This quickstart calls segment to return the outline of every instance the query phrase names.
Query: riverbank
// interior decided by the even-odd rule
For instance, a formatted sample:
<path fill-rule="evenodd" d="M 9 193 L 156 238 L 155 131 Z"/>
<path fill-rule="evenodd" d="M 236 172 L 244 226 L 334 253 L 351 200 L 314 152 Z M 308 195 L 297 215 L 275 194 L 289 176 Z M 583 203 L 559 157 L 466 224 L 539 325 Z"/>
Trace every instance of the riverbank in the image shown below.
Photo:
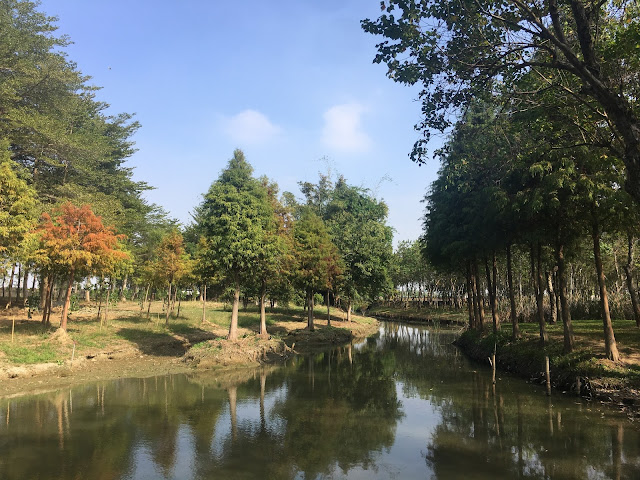
<path fill-rule="evenodd" d="M 587 320 L 573 322 L 576 336 L 576 346 L 574 352 L 567 354 L 562 353 L 563 346 L 561 332 L 557 332 L 557 325 L 550 325 L 549 342 L 544 348 L 540 346 L 539 339 L 533 332 L 526 331 L 533 328 L 534 324 L 525 324 L 522 338 L 516 341 L 510 339 L 509 325 L 503 325 L 504 330 L 496 334 L 481 335 L 479 331 L 469 330 L 462 333 L 455 343 L 466 355 L 474 360 L 488 365 L 495 348 L 497 370 L 513 373 L 533 383 L 545 384 L 545 356 L 549 357 L 552 390 L 567 394 L 579 395 L 587 399 L 608 404 L 627 412 L 633 417 L 640 417 L 640 346 L 637 342 L 629 343 L 619 341 L 618 346 L 622 353 L 622 361 L 615 363 L 605 358 L 601 346 L 585 333 L 593 329 L 595 321 Z M 636 336 L 638 332 L 630 331 L 635 325 L 620 325 L 625 321 L 618 321 L 616 326 L 622 338 L 628 341 Z"/>
<path fill-rule="evenodd" d="M 520 323 L 522 338 L 517 341 L 511 341 L 511 324 L 505 323 L 498 335 L 489 334 L 483 335 L 476 331 L 464 330 L 455 344 L 471 359 L 487 365 L 495 347 L 497 370 L 515 374 L 533 383 L 545 384 L 545 356 L 549 356 L 552 389 L 567 394 L 579 395 L 585 398 L 605 403 L 629 412 L 634 418 L 640 415 L 640 331 L 632 320 L 618 319 L 614 321 L 614 330 L 622 360 L 616 364 L 605 358 L 602 336 L 602 323 L 600 319 L 573 320 L 575 340 L 575 350 L 570 355 L 563 354 L 563 327 L 561 323 L 547 324 L 549 342 L 545 348 L 540 347 L 537 322 Z M 464 328 L 468 323 L 467 310 L 426 307 L 422 308 L 376 307 L 370 309 L 366 314 L 379 318 L 418 324 L 447 325 L 459 325 Z"/>
<path fill-rule="evenodd" d="M 206 322 L 202 323 L 202 303 L 190 302 L 182 304 L 179 317 L 171 317 L 167 326 L 159 302 L 152 304 L 150 317 L 135 302 L 122 302 L 112 309 L 107 320 L 98 320 L 96 305 L 87 304 L 72 315 L 66 334 L 57 330 L 57 325 L 45 329 L 37 318 L 29 319 L 24 311 L 15 309 L 0 312 L 0 397 L 13 396 L 50 390 L 72 384 L 126 377 L 142 377 L 198 370 L 234 368 L 281 362 L 293 353 L 303 353 L 311 349 L 344 344 L 355 338 L 363 338 L 378 332 L 377 320 L 355 316 L 349 324 L 344 313 L 334 308 L 331 312 L 331 326 L 327 326 L 326 309 L 319 309 L 315 332 L 306 331 L 306 313 L 297 308 L 273 310 L 267 313 L 267 329 L 270 335 L 265 338 L 257 334 L 259 319 L 257 309 L 250 307 L 239 315 L 238 341 L 232 342 L 226 339 L 230 317 L 228 306 L 220 303 L 207 302 Z"/>

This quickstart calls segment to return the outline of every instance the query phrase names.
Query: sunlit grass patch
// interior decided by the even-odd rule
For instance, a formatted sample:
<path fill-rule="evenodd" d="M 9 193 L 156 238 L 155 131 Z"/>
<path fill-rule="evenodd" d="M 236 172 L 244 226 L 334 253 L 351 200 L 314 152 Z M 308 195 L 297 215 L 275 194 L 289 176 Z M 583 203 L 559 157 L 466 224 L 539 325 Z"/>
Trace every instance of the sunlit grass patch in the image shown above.
<path fill-rule="evenodd" d="M 48 344 L 26 346 L 11 344 L 0 344 L 0 349 L 11 363 L 18 364 L 27 364 L 46 363 L 58 361 L 60 359 L 60 355 L 52 345 L 46 345 Z"/>

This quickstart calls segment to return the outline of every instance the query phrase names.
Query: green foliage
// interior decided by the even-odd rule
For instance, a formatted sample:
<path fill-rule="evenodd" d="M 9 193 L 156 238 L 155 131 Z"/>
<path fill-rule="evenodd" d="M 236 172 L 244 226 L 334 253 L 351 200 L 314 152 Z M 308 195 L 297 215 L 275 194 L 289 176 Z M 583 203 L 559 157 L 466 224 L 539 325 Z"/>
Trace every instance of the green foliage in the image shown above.
<path fill-rule="evenodd" d="M 203 238 L 204 248 L 202 259 L 212 272 L 217 272 L 227 281 L 236 277 L 246 279 L 252 274 L 254 265 L 262 258 L 270 258 L 269 250 L 273 247 L 268 243 L 268 232 L 273 229 L 274 216 L 272 207 L 269 202 L 266 190 L 259 181 L 251 176 L 252 168 L 246 161 L 241 150 L 236 150 L 226 169 L 221 174 L 218 180 L 212 184 L 197 212 L 196 219 L 199 223 L 198 228 Z"/>
<path fill-rule="evenodd" d="M 339 256 L 339 260 L 328 268 L 326 284 L 328 288 L 335 290 L 351 301 L 360 297 L 372 300 L 390 288 L 389 266 L 392 253 L 392 229 L 386 225 L 387 207 L 385 203 L 373 197 L 367 189 L 349 185 L 344 177 L 340 176 L 334 184 L 330 176 L 320 174 L 317 185 L 309 182 L 300 183 L 301 190 L 306 200 L 306 208 L 297 206 L 298 217 L 304 215 L 305 208 L 312 211 L 324 221 L 329 231 L 332 241 L 337 248 Z"/>
<path fill-rule="evenodd" d="M 331 267 L 337 263 L 337 250 L 332 241 L 326 226 L 320 217 L 308 208 L 304 208 L 300 218 L 295 224 L 293 229 L 294 251 L 296 262 L 294 273 L 294 283 L 308 294 L 316 290 L 325 291 L 330 286 L 329 282 Z"/>
<path fill-rule="evenodd" d="M 7 140 L 1 140 L 0 145 L 0 255 L 11 255 L 15 256 L 19 249 L 20 244 L 33 226 L 35 221 L 35 208 L 36 200 L 34 190 L 27 184 L 26 180 L 20 177 L 16 172 L 18 165 L 10 159 Z"/>
<path fill-rule="evenodd" d="M 458 114 L 489 93 L 499 95 L 507 110 L 525 110 L 538 102 L 548 108 L 542 111 L 543 118 L 553 121 L 557 105 L 577 105 L 576 110 L 584 110 L 586 122 L 576 114 L 567 125 L 578 125 L 584 139 L 599 130 L 599 141 L 617 145 L 616 150 L 624 161 L 627 172 L 626 190 L 640 202 L 640 134 L 637 102 L 640 86 L 637 75 L 630 73 L 637 64 L 638 27 L 636 17 L 638 6 L 634 0 L 595 3 L 577 0 L 570 5 L 554 2 L 541 3 L 532 1 L 422 1 L 388 0 L 382 3 L 382 13 L 377 20 L 362 20 L 362 26 L 367 32 L 384 37 L 374 61 L 388 65 L 388 75 L 396 81 L 406 84 L 420 84 L 423 118 L 416 128 L 423 136 L 414 146 L 411 156 L 415 161 L 424 161 L 431 128 L 443 131 L 460 118 L 450 114 L 452 110 Z M 539 85 L 525 84 L 528 76 L 534 78 Z M 534 173 L 543 173 L 544 167 L 535 166 Z"/>

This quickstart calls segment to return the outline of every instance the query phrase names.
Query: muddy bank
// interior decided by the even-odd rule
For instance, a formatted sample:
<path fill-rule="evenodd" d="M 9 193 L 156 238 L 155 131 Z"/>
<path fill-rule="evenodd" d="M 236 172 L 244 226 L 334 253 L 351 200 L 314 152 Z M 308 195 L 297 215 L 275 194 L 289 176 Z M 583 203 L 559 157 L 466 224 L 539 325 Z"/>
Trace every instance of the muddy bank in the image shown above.
<path fill-rule="evenodd" d="M 0 397 L 9 397 L 44 392 L 75 384 L 129 377 L 147 377 L 172 373 L 214 370 L 221 372 L 246 367 L 253 367 L 266 364 L 278 364 L 294 354 L 348 343 L 355 338 L 364 338 L 378 332 L 378 323 L 369 319 L 357 319 L 352 322 L 331 322 L 342 328 L 330 327 L 318 321 L 315 332 L 306 331 L 304 322 L 278 322 L 271 329 L 278 334 L 264 338 L 249 329 L 239 329 L 239 338 L 234 343 L 226 339 L 226 329 L 213 324 L 206 325 L 206 329 L 197 334 L 183 335 L 175 334 L 157 335 L 152 332 L 135 337 L 135 341 L 121 341 L 104 349 L 84 350 L 64 361 L 23 365 L 16 365 L 0 361 Z M 45 342 L 65 345 L 73 349 L 73 336 L 61 332 L 50 336 Z"/>
<path fill-rule="evenodd" d="M 640 419 L 640 387 L 620 374 L 615 374 L 610 361 L 596 356 L 589 350 L 579 350 L 568 355 L 562 355 L 561 346 L 552 344 L 542 349 L 537 338 L 527 338 L 512 342 L 504 335 L 483 335 L 473 330 L 466 330 L 454 343 L 469 358 L 488 366 L 495 349 L 497 370 L 511 373 L 519 376 L 530 382 L 542 385 L 546 384 L 545 375 L 545 355 L 550 357 L 550 374 L 552 390 L 565 394 L 579 396 L 591 401 L 597 401 L 627 412 L 630 417 Z"/>
<path fill-rule="evenodd" d="M 243 365 L 248 366 L 275 363 L 285 360 L 294 354 L 304 354 L 334 346 L 345 345 L 356 339 L 365 338 L 376 333 L 379 329 L 377 322 L 368 322 L 355 321 L 351 322 L 337 322 L 339 326 L 317 325 L 313 333 L 304 327 L 294 328 L 289 329 L 286 336 L 279 338 L 269 336 L 265 338 L 258 335 L 244 335 L 235 342 L 230 342 L 222 338 L 218 338 L 200 343 L 191 348 L 184 356 L 182 360 L 193 367 L 200 369 Z"/>

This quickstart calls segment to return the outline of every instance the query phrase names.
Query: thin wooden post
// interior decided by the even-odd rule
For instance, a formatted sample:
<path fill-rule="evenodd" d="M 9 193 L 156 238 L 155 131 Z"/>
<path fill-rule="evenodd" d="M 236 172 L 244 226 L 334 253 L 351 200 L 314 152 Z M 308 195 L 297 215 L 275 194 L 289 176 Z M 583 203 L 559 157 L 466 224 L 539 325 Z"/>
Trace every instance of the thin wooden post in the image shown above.
<path fill-rule="evenodd" d="M 545 369 L 546 389 L 547 395 L 550 396 L 551 394 L 550 370 L 550 364 L 549 357 L 545 355 Z"/>
<path fill-rule="evenodd" d="M 492 382 L 495 386 L 496 382 L 496 344 L 494 341 L 494 350 L 491 361 L 492 365 Z"/>
<path fill-rule="evenodd" d="M 12 324 L 11 339 L 11 343 L 14 343 L 14 339 L 15 323 L 15 316 L 12 316 Z"/>

